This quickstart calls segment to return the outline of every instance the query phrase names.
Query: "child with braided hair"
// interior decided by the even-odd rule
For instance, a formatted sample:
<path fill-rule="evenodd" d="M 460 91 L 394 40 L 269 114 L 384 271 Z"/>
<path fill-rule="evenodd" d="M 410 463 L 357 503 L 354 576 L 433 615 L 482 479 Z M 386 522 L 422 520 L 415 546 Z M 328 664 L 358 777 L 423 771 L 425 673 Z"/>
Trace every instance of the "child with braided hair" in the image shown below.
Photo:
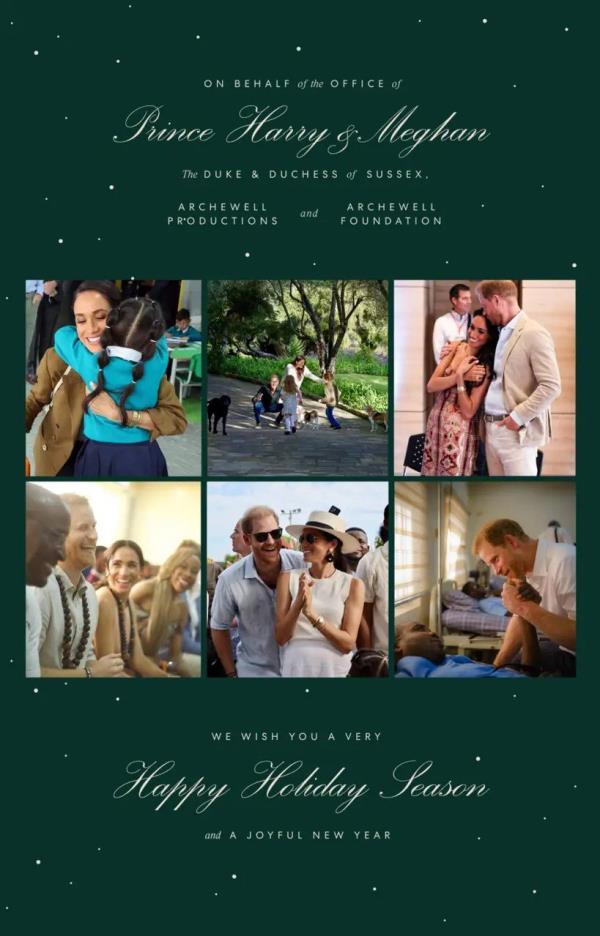
<path fill-rule="evenodd" d="M 146 298 L 126 299 L 109 312 L 104 330 L 98 340 L 98 353 L 91 352 L 78 337 L 76 328 L 69 326 L 58 329 L 55 335 L 55 351 L 82 379 L 90 390 L 84 402 L 83 444 L 75 461 L 74 477 L 152 477 L 167 476 L 167 466 L 161 449 L 148 431 L 139 425 L 141 412 L 157 404 L 159 386 L 168 364 L 168 349 L 164 336 L 165 325 L 159 304 Z M 119 407 L 121 414 L 120 424 L 94 413 L 88 405 L 102 391 L 106 391 Z"/>

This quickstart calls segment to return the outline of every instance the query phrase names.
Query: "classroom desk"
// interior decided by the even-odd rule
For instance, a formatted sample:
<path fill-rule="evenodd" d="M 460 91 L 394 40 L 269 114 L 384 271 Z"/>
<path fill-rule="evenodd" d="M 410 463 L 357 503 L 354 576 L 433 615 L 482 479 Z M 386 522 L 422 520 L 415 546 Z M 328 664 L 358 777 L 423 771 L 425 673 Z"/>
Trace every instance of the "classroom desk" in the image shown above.
<path fill-rule="evenodd" d="M 172 362 L 170 381 L 174 387 L 177 374 L 178 368 L 186 371 L 195 364 L 196 368 L 199 369 L 201 365 L 201 361 L 202 347 L 201 343 L 192 343 L 183 347 L 174 347 L 169 349 L 169 356 Z M 195 358 L 200 359 L 195 362 Z"/>

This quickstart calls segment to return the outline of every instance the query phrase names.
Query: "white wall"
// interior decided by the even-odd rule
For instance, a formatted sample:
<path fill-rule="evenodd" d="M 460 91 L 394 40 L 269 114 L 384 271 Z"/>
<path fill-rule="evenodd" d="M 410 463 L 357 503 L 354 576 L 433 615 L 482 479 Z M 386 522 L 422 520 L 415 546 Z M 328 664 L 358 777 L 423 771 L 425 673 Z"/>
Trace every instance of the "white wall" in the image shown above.
<path fill-rule="evenodd" d="M 469 518 L 467 544 L 469 548 L 476 533 L 483 524 L 494 519 L 507 518 L 516 520 L 528 535 L 536 537 L 545 530 L 550 520 L 558 520 L 575 538 L 576 534 L 576 519 L 575 486 L 574 482 L 463 482 L 461 486 L 468 489 Z"/>
<path fill-rule="evenodd" d="M 161 564 L 175 549 L 182 539 L 193 539 L 200 542 L 200 483 L 175 481 L 163 482 L 87 482 L 64 481 L 60 482 L 41 482 L 42 486 L 60 495 L 67 492 L 77 493 L 88 498 L 97 521 L 98 543 L 107 547 L 117 539 L 128 538 L 140 544 L 147 560 L 155 564 Z"/>
<path fill-rule="evenodd" d="M 134 482 L 130 525 L 131 537 L 142 546 L 146 558 L 152 563 L 160 564 L 174 551 L 182 539 L 192 539 L 200 542 L 200 483 L 171 481 L 167 483 L 155 482 Z"/>

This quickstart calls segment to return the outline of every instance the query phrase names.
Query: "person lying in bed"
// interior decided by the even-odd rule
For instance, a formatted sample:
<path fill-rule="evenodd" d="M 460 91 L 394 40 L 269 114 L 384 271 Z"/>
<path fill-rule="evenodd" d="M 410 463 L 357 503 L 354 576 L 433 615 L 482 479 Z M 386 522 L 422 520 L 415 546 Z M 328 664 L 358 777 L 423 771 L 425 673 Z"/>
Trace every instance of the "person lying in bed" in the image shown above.
<path fill-rule="evenodd" d="M 527 678 L 527 674 L 508 667 L 497 668 L 492 665 L 475 661 L 463 655 L 448 655 L 445 651 L 443 640 L 423 625 L 417 623 L 407 625 L 400 634 L 396 644 L 396 678 Z M 527 647 L 527 653 L 523 654 L 522 665 L 534 669 L 540 664 L 535 630 L 523 621 L 523 648 Z"/>
<path fill-rule="evenodd" d="M 485 613 L 500 616 L 510 615 L 504 606 L 501 598 L 492 594 L 482 586 L 472 580 L 468 580 L 462 588 L 463 593 L 477 601 L 479 610 Z"/>

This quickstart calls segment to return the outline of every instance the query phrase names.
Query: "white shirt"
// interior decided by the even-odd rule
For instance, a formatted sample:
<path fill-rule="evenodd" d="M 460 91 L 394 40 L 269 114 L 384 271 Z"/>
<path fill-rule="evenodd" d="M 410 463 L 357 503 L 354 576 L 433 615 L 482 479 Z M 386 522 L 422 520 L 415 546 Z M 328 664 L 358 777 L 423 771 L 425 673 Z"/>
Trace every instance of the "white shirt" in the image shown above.
<path fill-rule="evenodd" d="M 432 342 L 434 355 L 436 363 L 439 363 L 442 349 L 446 343 L 459 340 L 466 340 L 468 336 L 469 315 L 465 313 L 462 317 L 455 312 L 451 311 L 437 318 L 434 324 Z"/>
<path fill-rule="evenodd" d="M 64 626 L 64 615 L 59 588 L 54 575 L 60 576 L 65 588 L 65 592 L 73 621 L 73 631 L 69 656 L 73 659 L 81 638 L 84 626 L 83 615 L 82 594 L 85 593 L 90 616 L 90 634 L 80 662 L 80 667 L 94 660 L 93 641 L 98 621 L 98 603 L 95 591 L 82 575 L 75 586 L 58 566 L 50 576 L 45 586 L 35 590 L 40 609 L 42 626 L 40 631 L 39 660 L 41 667 L 62 669 Z"/>
<path fill-rule="evenodd" d="M 522 309 L 511 321 L 501 328 L 500 335 L 495 351 L 494 364 L 494 377 L 487 392 L 485 399 L 485 414 L 506 416 L 506 407 L 504 399 L 503 382 L 503 375 L 507 344 L 511 337 L 514 329 L 524 315 Z M 513 411 L 510 415 L 517 424 L 523 425 L 524 421 Z"/>
<path fill-rule="evenodd" d="M 304 370 L 301 376 L 299 377 L 295 366 L 293 363 L 289 363 L 286 367 L 283 379 L 281 383 L 282 387 L 285 379 L 289 374 L 293 377 L 296 383 L 297 388 L 300 389 L 304 379 L 306 378 L 322 384 L 325 381 L 320 377 L 315 375 L 305 366 Z"/>
<path fill-rule="evenodd" d="M 525 578 L 537 589 L 541 596 L 541 607 L 550 612 L 574 620 L 576 619 L 576 548 L 572 544 L 551 542 L 546 539 L 538 539 L 534 568 Z"/>
<path fill-rule="evenodd" d="M 39 657 L 39 641 L 42 624 L 40 608 L 37 599 L 37 589 L 31 586 L 26 586 L 26 677 L 29 678 L 41 677 Z"/>
<path fill-rule="evenodd" d="M 211 609 L 211 629 L 228 630 L 233 619 L 237 617 L 240 640 L 237 659 L 263 669 L 270 675 L 280 675 L 279 648 L 275 639 L 275 589 L 271 589 L 260 577 L 256 569 L 252 553 L 221 573 L 217 582 Z M 282 548 L 280 555 L 282 572 L 306 567 L 302 553 Z"/>
<path fill-rule="evenodd" d="M 365 603 L 373 603 L 373 648 L 387 652 L 389 643 L 388 626 L 389 571 L 388 564 L 389 544 L 387 543 L 362 557 L 358 564 L 355 575 L 365 584 Z"/>

